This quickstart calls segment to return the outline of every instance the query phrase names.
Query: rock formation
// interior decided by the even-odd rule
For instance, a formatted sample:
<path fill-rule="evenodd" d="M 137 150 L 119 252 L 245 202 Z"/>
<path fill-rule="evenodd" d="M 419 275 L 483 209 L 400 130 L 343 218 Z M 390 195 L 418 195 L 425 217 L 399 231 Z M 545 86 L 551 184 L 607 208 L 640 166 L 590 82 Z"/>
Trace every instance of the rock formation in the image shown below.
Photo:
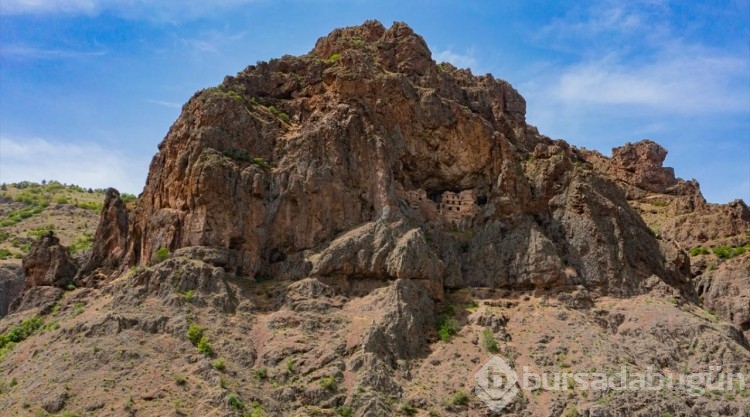
<path fill-rule="evenodd" d="M 220 248 L 232 259 L 233 273 L 251 278 L 298 279 L 307 275 L 346 274 L 383 281 L 401 277 L 420 278 L 434 288 L 480 286 L 524 289 L 582 285 L 602 294 L 633 294 L 645 291 L 641 283 L 652 274 L 680 286 L 680 275 L 664 268 L 664 259 L 648 228 L 628 205 L 622 192 L 605 176 L 577 166 L 582 157 L 576 149 L 538 134 L 524 119 L 525 101 L 510 85 L 489 75 L 476 76 L 447 64 L 436 65 L 423 39 L 399 22 L 387 30 L 375 21 L 360 26 L 338 30 L 320 40 L 307 56 L 280 58 L 249 67 L 215 88 L 204 90 L 192 97 L 159 148 L 132 223 L 126 260 L 116 250 L 99 263 L 149 265 L 158 252 L 196 246 Z M 657 164 L 662 156 L 654 143 L 654 155 L 646 154 Z M 320 265 L 320 259 L 334 259 L 338 267 Z M 625 154 L 623 161 L 639 157 Z"/>
<path fill-rule="evenodd" d="M 474 376 L 491 355 L 499 355 L 518 370 L 527 365 L 535 372 L 570 370 L 603 372 L 659 370 L 670 374 L 700 372 L 710 364 L 732 372 L 750 372 L 743 268 L 724 264 L 714 275 L 700 278 L 684 249 L 702 238 L 680 222 L 711 217 L 702 232 L 709 239 L 739 239 L 748 228 L 747 207 L 741 202 L 719 207 L 705 203 L 696 182 L 680 180 L 662 164 L 667 152 L 651 140 L 616 148 L 611 158 L 545 137 L 525 122 L 525 101 L 507 82 L 434 62 L 424 40 L 402 22 L 386 27 L 370 20 L 360 26 L 338 29 L 318 41 L 311 53 L 258 63 L 191 97 L 159 147 L 135 211 L 127 213 L 115 190 L 109 190 L 91 256 L 75 281 L 84 287 L 62 297 L 57 287 L 70 281 L 77 270 L 50 234 L 38 242 L 25 264 L 30 285 L 14 314 L 0 322 L 0 331 L 35 313 L 62 326 L 34 337 L 35 356 L 13 351 L 2 361 L 8 377 L 19 375 L 19 387 L 0 400 L 2 409 L 21 410 L 24 402 L 44 403 L 48 385 L 74 379 L 60 406 L 105 414 L 122 409 L 133 415 L 335 415 L 490 415 L 487 407 L 472 393 Z M 695 398 L 691 392 L 569 390 L 520 392 L 506 410 L 515 415 L 741 415 L 750 405 L 746 390 Z M 654 206 L 669 212 L 660 231 L 647 211 Z M 21 369 L 35 369 L 44 382 L 24 378 Z M 739 297 L 721 302 L 727 292 Z"/>
<path fill-rule="evenodd" d="M 72 283 L 74 277 L 78 269 L 77 265 L 72 258 L 69 249 L 61 245 L 58 239 L 51 230 L 39 238 L 32 246 L 28 255 L 24 258 L 22 263 L 25 277 L 25 288 L 28 289 L 35 287 L 46 286 L 51 286 L 62 288 Z"/>
<path fill-rule="evenodd" d="M 102 276 L 106 276 L 120 267 L 119 260 L 123 258 L 127 249 L 128 225 L 128 213 L 118 191 L 110 187 L 106 192 L 105 199 L 98 226 L 95 233 L 90 256 L 77 275 L 77 280 L 79 284 L 87 285 L 86 280 L 92 278 L 92 273 L 100 267 Z"/>

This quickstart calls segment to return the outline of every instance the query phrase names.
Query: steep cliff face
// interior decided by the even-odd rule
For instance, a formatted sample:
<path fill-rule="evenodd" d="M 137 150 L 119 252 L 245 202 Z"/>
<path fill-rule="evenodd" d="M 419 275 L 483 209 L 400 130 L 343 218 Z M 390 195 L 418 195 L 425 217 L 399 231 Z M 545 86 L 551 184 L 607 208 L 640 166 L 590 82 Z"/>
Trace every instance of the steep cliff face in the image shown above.
<path fill-rule="evenodd" d="M 623 194 L 607 179 L 580 165 L 580 153 L 564 143 L 550 141 L 524 122 L 525 100 L 506 82 L 434 62 L 424 40 L 402 23 L 386 29 L 376 21 L 336 31 L 318 41 L 311 53 L 300 57 L 288 56 L 249 67 L 216 87 L 199 92 L 187 103 L 152 161 L 149 177 L 132 226 L 128 263 L 147 265 L 161 247 L 171 251 L 192 246 L 224 248 L 236 274 L 251 277 L 294 278 L 341 275 L 382 281 L 401 277 L 431 281 L 434 288 L 474 286 L 528 288 L 584 285 L 602 293 L 630 294 L 642 291 L 641 281 L 654 274 L 665 280 L 678 281 L 679 276 L 665 269 L 658 245 L 638 215 L 628 207 Z"/>

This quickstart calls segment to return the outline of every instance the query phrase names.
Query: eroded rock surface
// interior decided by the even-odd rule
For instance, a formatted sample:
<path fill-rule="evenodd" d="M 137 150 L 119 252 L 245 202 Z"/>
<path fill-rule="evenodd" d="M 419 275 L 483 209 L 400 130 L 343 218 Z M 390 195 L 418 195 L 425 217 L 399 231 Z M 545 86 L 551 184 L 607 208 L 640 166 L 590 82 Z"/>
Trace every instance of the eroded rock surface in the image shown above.
<path fill-rule="evenodd" d="M 78 266 L 73 259 L 68 248 L 61 245 L 58 238 L 54 234 L 54 232 L 48 232 L 40 237 L 32 246 L 28 255 L 24 258 L 22 263 L 25 277 L 25 289 L 41 286 L 51 286 L 62 288 L 71 283 L 77 272 Z"/>

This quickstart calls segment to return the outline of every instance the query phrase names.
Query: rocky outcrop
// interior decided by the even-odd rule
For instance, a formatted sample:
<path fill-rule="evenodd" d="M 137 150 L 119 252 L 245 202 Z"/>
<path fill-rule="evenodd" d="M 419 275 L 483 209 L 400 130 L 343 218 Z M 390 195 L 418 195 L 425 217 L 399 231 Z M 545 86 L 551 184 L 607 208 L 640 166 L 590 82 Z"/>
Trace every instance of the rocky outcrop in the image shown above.
<path fill-rule="evenodd" d="M 726 204 L 708 204 L 702 196 L 697 180 L 687 181 L 675 177 L 672 169 L 662 167 L 667 150 L 649 140 L 645 140 L 613 149 L 611 158 L 607 158 L 596 152 L 582 151 L 581 155 L 597 172 L 616 179 L 617 183 L 627 196 L 629 204 L 636 210 L 660 240 L 661 252 L 673 270 L 679 271 L 683 276 L 691 276 L 695 293 L 702 299 L 705 307 L 724 319 L 738 326 L 748 335 L 748 297 L 750 286 L 747 256 L 725 261 L 711 254 L 712 249 L 720 246 L 731 247 L 741 247 L 750 242 L 750 210 L 742 200 L 736 200 Z M 686 254 L 692 249 L 701 249 L 691 253 L 695 255 L 692 260 Z"/>
<path fill-rule="evenodd" d="M 107 214 L 103 228 L 117 233 L 111 248 L 102 242 L 89 266 L 150 264 L 159 250 L 173 252 L 186 247 L 222 248 L 230 259 L 226 271 L 251 278 L 294 279 L 333 276 L 363 277 L 384 281 L 401 278 L 421 280 L 438 299 L 443 287 L 458 288 L 469 285 L 527 289 L 583 285 L 601 293 L 625 295 L 646 291 L 640 283 L 652 274 L 674 283 L 681 276 L 667 269 L 648 228 L 628 205 L 620 189 L 598 172 L 579 168 L 580 152 L 561 141 L 551 141 L 525 123 L 525 101 L 507 82 L 434 62 L 424 40 L 403 23 L 387 28 L 372 20 L 361 26 L 337 30 L 318 41 L 311 53 L 298 57 L 286 56 L 253 66 L 192 97 L 162 143 L 151 165 L 147 183 L 129 228 L 127 255 L 121 253 L 123 215 Z M 664 156 L 656 144 L 645 154 L 656 166 Z M 624 152 L 618 163 L 624 167 L 641 155 L 637 152 Z M 669 182 L 668 172 L 653 186 Z"/>
<path fill-rule="evenodd" d="M 23 268 L 19 265 L 0 265 L 0 317 L 5 316 L 12 301 L 21 294 L 25 286 L 25 278 L 23 274 Z"/>
<path fill-rule="evenodd" d="M 687 181 L 675 177 L 673 169 L 662 166 L 667 153 L 664 148 L 650 140 L 643 140 L 635 143 L 630 143 L 612 150 L 612 156 L 608 158 L 594 151 L 581 150 L 581 155 L 585 162 L 591 164 L 595 171 L 616 180 L 625 193 L 630 203 L 653 229 L 664 239 L 677 242 L 680 246 L 687 249 L 713 241 L 718 241 L 736 236 L 742 236 L 750 231 L 750 211 L 741 199 L 725 204 L 708 204 L 703 197 L 696 180 Z M 731 244 L 740 245 L 746 243 L 732 240 Z"/>
<path fill-rule="evenodd" d="M 702 297 L 704 308 L 734 324 L 744 332 L 746 338 L 750 341 L 750 253 L 730 260 L 713 270 L 706 271 L 696 279 L 698 294 Z"/>
<path fill-rule="evenodd" d="M 78 265 L 73 261 L 69 249 L 61 245 L 59 239 L 50 231 L 38 239 L 32 246 L 28 255 L 24 257 L 22 264 L 25 277 L 25 289 L 41 286 L 51 286 L 62 288 L 72 283 L 78 269 Z"/>
<path fill-rule="evenodd" d="M 110 188 L 106 190 L 105 199 L 98 226 L 94 236 L 91 254 L 77 275 L 76 280 L 78 284 L 85 285 L 93 278 L 92 274 L 95 270 L 100 269 L 99 273 L 105 276 L 118 269 L 127 249 L 128 241 L 128 212 L 117 190 Z"/>

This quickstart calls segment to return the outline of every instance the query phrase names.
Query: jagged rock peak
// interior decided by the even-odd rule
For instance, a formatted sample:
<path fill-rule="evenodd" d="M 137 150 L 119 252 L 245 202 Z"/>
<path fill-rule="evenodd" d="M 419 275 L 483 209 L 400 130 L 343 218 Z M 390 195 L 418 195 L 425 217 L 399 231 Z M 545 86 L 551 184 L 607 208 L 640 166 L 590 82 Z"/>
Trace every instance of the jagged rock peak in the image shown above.
<path fill-rule="evenodd" d="M 419 281 L 438 299 L 446 288 L 477 286 L 517 288 L 588 287 L 605 293 L 628 294 L 645 291 L 644 280 L 653 274 L 682 286 L 682 277 L 666 269 L 658 244 L 615 184 L 580 164 L 582 154 L 565 142 L 549 140 L 525 122 L 525 99 L 507 82 L 434 62 L 424 40 L 401 22 L 386 29 L 379 22 L 369 21 L 360 26 L 334 30 L 305 55 L 282 57 L 250 66 L 216 86 L 195 93 L 169 131 L 152 162 L 144 191 L 130 220 L 109 201 L 95 254 L 86 271 L 158 263 L 165 253 L 212 253 L 210 263 L 236 275 L 252 278 L 298 279 L 312 277 L 384 282 L 398 278 Z M 623 246 L 609 245 L 590 247 L 588 241 L 623 242 Z M 662 163 L 656 148 L 654 164 Z M 605 228 L 603 218 L 615 219 Z"/>

